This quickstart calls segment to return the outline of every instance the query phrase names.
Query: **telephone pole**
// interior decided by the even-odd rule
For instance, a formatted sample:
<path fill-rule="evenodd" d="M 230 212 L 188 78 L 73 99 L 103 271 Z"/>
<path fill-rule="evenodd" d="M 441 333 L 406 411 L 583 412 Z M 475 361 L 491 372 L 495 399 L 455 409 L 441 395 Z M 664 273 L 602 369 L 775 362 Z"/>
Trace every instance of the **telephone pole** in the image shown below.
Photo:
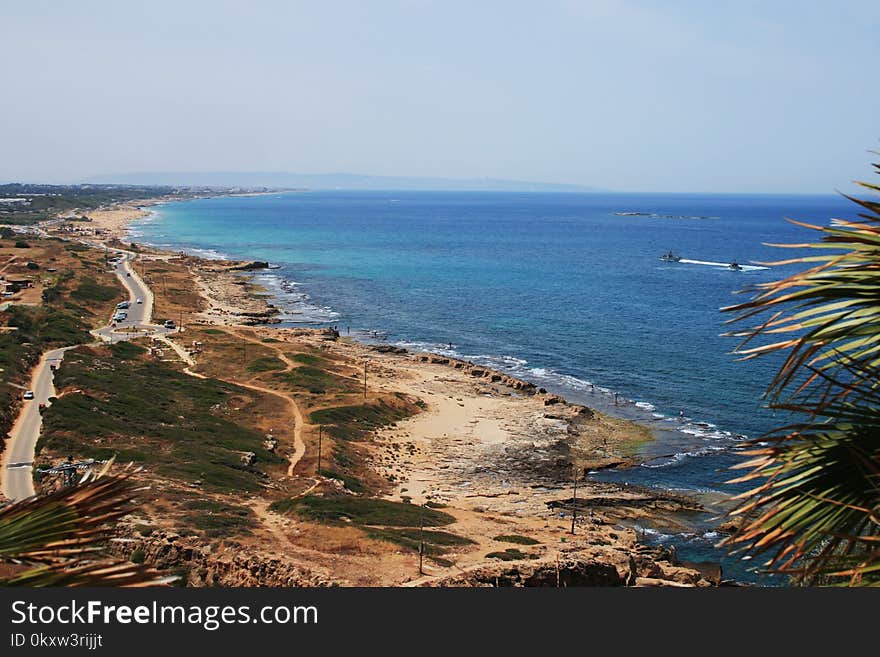
<path fill-rule="evenodd" d="M 319 425 L 318 451 L 317 460 L 317 475 L 320 476 L 321 474 L 321 467 L 322 445 L 322 433 L 323 425 Z"/>
<path fill-rule="evenodd" d="M 571 534 L 574 535 L 575 533 L 575 527 L 577 511 L 577 491 L 578 469 L 576 464 L 574 467 L 572 511 L 571 530 Z"/>
<path fill-rule="evenodd" d="M 424 504 L 420 505 L 419 520 L 419 574 L 424 575 L 423 567 L 424 549 Z"/>
<path fill-rule="evenodd" d="M 364 375 L 363 398 L 366 403 L 367 395 L 367 361 L 365 361 L 364 364 Z"/>

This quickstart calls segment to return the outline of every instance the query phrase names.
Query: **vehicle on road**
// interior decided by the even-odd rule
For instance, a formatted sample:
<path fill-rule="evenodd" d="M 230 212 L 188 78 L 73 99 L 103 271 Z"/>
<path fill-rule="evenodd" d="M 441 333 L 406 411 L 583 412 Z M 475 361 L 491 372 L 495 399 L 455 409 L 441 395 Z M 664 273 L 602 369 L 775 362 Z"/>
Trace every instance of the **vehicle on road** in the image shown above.
<path fill-rule="evenodd" d="M 24 400 L 30 400 L 34 399 L 34 393 L 32 390 L 28 390 L 24 392 L 23 397 Z"/>
<path fill-rule="evenodd" d="M 117 304 L 117 309 L 125 309 L 129 308 L 131 304 L 130 301 L 124 301 Z"/>
<path fill-rule="evenodd" d="M 176 325 L 174 321 L 169 319 L 165 321 L 163 325 L 167 329 L 175 329 Z"/>
<path fill-rule="evenodd" d="M 143 302 L 144 301 L 140 298 L 139 297 L 136 301 L 136 304 L 142 304 Z"/>
<path fill-rule="evenodd" d="M 119 311 L 113 315 L 113 321 L 119 322 L 120 321 L 124 321 L 127 317 L 127 313 L 123 311 Z"/>

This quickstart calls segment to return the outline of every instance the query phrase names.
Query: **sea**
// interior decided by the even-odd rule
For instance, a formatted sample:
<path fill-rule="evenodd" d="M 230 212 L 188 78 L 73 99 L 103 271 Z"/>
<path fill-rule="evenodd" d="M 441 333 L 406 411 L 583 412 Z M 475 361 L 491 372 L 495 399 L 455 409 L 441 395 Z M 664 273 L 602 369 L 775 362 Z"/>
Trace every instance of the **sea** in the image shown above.
<path fill-rule="evenodd" d="M 773 583 L 750 564 L 715 548 L 720 537 L 713 527 L 727 497 L 740 489 L 724 483 L 735 475 L 728 468 L 742 460 L 742 440 L 759 436 L 788 421 L 763 407 L 762 395 L 780 362 L 775 357 L 743 361 L 731 353 L 739 339 L 723 335 L 748 324 L 726 325 L 733 316 L 720 308 L 747 300 L 754 287 L 798 271 L 798 265 L 772 266 L 766 264 L 804 253 L 774 245 L 814 240 L 816 234 L 785 220 L 789 218 L 825 226 L 831 218 L 856 218 L 857 206 L 839 196 L 681 194 L 339 191 L 309 191 L 250 196 L 208 198 L 163 204 L 130 228 L 131 240 L 208 257 L 266 260 L 276 267 L 256 274 L 256 281 L 271 290 L 286 326 L 337 326 L 344 336 L 455 356 L 503 370 L 570 399 L 651 426 L 656 439 L 644 446 L 639 467 L 591 474 L 598 479 L 654 487 L 697 496 L 708 508 L 681 526 L 639 526 L 645 540 L 675 546 L 679 559 L 721 562 L 726 576 L 750 582 Z M 672 250 L 682 260 L 665 263 L 659 257 Z"/>

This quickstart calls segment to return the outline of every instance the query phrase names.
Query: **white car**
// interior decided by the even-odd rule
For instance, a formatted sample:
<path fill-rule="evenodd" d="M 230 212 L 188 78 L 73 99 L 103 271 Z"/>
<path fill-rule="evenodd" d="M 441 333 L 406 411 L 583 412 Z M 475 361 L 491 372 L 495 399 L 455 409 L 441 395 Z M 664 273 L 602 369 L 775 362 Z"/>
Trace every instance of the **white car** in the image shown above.
<path fill-rule="evenodd" d="M 143 302 L 144 301 L 140 298 L 139 297 L 136 301 L 136 304 L 142 304 Z"/>
<path fill-rule="evenodd" d="M 24 392 L 23 397 L 24 400 L 30 400 L 34 399 L 34 393 L 32 390 L 28 390 Z"/>

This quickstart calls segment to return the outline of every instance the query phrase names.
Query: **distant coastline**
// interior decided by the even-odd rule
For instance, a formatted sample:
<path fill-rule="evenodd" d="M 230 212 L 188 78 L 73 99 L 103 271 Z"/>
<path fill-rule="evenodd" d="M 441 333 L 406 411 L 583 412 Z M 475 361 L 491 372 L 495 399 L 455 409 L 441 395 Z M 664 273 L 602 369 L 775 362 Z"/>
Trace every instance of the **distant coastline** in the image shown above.
<path fill-rule="evenodd" d="M 342 173 L 320 174 L 303 174 L 283 172 L 137 172 L 139 173 L 98 175 L 90 178 L 90 182 L 105 184 L 131 184 L 165 186 L 216 187 L 280 188 L 300 191 L 315 190 L 388 191 L 482 191 L 586 193 L 607 191 L 583 185 L 488 178 L 468 179 L 404 176 L 384 176 Z"/>

